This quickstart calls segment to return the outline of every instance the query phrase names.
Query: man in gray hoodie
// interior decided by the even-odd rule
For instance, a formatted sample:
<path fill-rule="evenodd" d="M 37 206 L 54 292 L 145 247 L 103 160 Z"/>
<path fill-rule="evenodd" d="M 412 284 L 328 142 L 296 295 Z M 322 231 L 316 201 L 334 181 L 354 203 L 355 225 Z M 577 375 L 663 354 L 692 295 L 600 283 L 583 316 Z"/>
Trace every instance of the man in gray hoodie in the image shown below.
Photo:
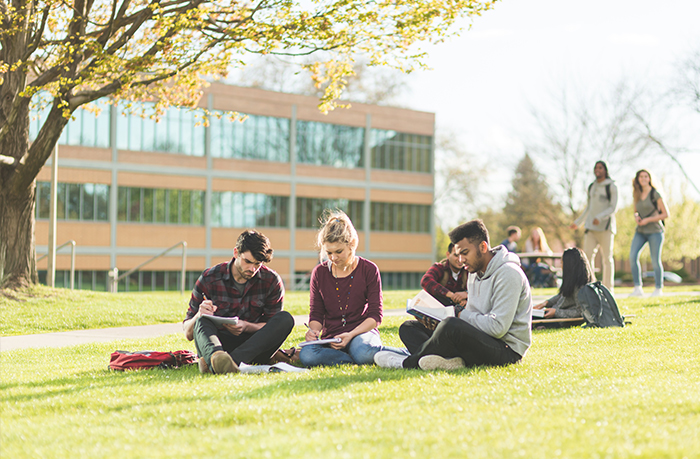
<path fill-rule="evenodd" d="M 607 165 L 604 161 L 596 161 L 594 169 L 596 180 L 589 185 L 587 205 L 581 214 L 571 226 L 572 229 L 577 229 L 585 221 L 584 227 L 585 231 L 583 249 L 593 268 L 595 264 L 595 256 L 600 248 L 602 259 L 602 282 L 612 293 L 614 286 L 614 266 L 613 255 L 614 237 L 616 233 L 616 227 L 615 214 L 617 209 L 618 193 L 616 184 L 609 176 Z"/>
<path fill-rule="evenodd" d="M 474 220 L 463 224 L 452 230 L 449 235 L 461 262 L 469 273 L 467 286 L 468 296 L 467 305 L 458 317 L 448 318 L 440 322 L 433 334 L 416 353 L 406 357 L 387 351 L 376 353 L 374 360 L 379 366 L 387 368 L 420 368 L 425 370 L 440 369 L 451 370 L 468 366 L 491 365 L 506 365 L 518 362 L 524 356 L 531 344 L 531 320 L 532 304 L 529 283 L 521 268 L 518 256 L 509 252 L 504 246 L 490 247 L 488 231 L 481 220 Z"/>

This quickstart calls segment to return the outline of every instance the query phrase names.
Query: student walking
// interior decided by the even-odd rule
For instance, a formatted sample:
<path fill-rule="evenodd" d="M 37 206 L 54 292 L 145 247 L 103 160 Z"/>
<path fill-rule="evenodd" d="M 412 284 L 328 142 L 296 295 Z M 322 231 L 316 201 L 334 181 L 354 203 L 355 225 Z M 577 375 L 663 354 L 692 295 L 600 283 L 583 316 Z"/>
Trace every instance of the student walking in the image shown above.
<path fill-rule="evenodd" d="M 588 186 L 588 198 L 586 207 L 580 216 L 570 227 L 576 230 L 585 220 L 584 251 L 592 267 L 595 267 L 595 256 L 600 248 L 602 259 L 602 282 L 612 293 L 614 278 L 613 247 L 616 230 L 615 214 L 617 209 L 618 191 L 616 184 L 609 176 L 607 164 L 602 161 L 596 161 L 594 169 L 595 181 Z"/>
<path fill-rule="evenodd" d="M 651 296 L 662 294 L 664 272 L 661 257 L 664 238 L 664 228 L 663 221 L 670 216 L 661 195 L 653 185 L 650 173 L 643 169 L 637 172 L 633 182 L 633 195 L 635 206 L 635 212 L 634 216 L 637 226 L 630 249 L 630 262 L 634 285 L 634 289 L 631 296 L 643 296 L 641 267 L 639 260 L 640 252 L 648 242 L 654 272 L 655 284 L 655 289 Z"/>

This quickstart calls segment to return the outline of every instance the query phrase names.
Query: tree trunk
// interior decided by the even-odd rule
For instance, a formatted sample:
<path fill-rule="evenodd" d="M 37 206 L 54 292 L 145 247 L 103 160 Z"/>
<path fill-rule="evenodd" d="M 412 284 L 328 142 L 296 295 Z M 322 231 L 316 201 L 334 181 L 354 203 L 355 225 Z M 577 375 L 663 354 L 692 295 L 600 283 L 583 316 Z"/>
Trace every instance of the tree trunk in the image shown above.
<path fill-rule="evenodd" d="M 0 287 L 14 289 L 27 286 L 38 282 L 36 267 L 36 261 L 34 235 L 35 183 L 21 195 L 10 195 L 7 189 L 0 189 Z"/>

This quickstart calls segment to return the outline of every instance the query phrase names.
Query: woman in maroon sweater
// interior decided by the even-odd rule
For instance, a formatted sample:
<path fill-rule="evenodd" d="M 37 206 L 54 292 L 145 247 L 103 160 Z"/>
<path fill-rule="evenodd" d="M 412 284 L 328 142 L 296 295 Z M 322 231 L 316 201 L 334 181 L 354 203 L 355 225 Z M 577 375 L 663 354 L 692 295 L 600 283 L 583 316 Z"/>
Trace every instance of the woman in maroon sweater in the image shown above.
<path fill-rule="evenodd" d="M 339 338 L 340 342 L 327 345 L 310 345 L 303 347 L 300 353 L 301 363 L 307 366 L 351 364 L 372 364 L 374 355 L 381 350 L 390 350 L 406 355 L 402 350 L 383 347 L 377 328 L 382 319 L 382 295 L 380 274 L 376 264 L 355 254 L 359 239 L 351 220 L 343 212 L 337 211 L 328 214 L 318 234 L 317 244 L 321 251 L 321 259 L 327 259 L 312 270 L 310 285 L 310 314 L 306 341 L 312 341 L 321 338 Z"/>

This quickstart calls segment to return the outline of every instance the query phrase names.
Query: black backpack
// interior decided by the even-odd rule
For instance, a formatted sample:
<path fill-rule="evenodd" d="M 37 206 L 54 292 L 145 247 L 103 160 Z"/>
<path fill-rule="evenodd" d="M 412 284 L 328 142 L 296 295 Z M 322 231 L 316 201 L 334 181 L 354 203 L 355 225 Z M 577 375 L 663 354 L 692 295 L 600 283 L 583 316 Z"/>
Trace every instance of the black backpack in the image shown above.
<path fill-rule="evenodd" d="M 624 327 L 624 318 L 620 313 L 616 302 L 610 291 L 599 281 L 589 283 L 580 288 L 577 298 L 582 308 L 583 316 L 586 322 L 586 327 Z"/>

